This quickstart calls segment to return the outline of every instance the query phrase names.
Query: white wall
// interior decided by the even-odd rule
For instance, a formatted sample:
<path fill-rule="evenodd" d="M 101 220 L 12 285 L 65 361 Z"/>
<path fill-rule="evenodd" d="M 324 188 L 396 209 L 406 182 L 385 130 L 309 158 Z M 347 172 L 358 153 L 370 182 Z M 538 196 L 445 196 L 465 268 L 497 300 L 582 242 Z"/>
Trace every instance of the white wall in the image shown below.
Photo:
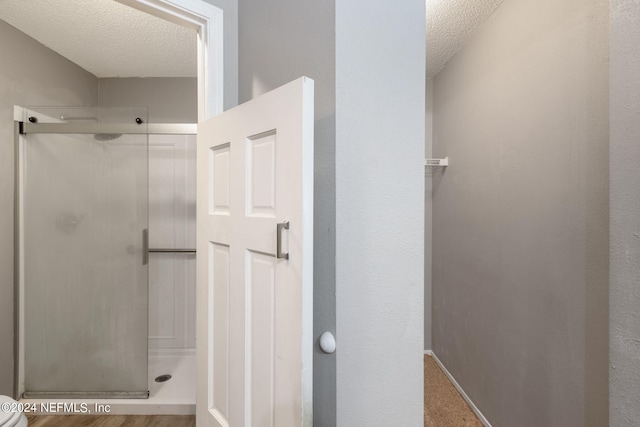
<path fill-rule="evenodd" d="M 97 98 L 97 78 L 0 20 L 0 103 L 0 343 L 0 394 L 13 395 L 14 348 L 13 344 L 14 328 L 14 241 L 13 237 L 14 201 L 14 151 L 13 106 L 61 105 L 80 106 L 95 105 Z"/>
<path fill-rule="evenodd" d="M 423 424 L 424 244 L 425 58 L 425 0 L 407 0 L 392 6 L 388 2 L 359 0 L 337 0 L 336 5 L 336 305 L 337 347 L 337 426 L 418 426 Z"/>
<path fill-rule="evenodd" d="M 640 419 L 640 216 L 640 43 L 640 2 L 632 0 L 613 0 L 611 4 L 610 97 L 611 101 L 610 158 L 610 324 L 610 377 L 609 381 L 610 393 L 610 425 L 618 427 L 637 426 Z"/>

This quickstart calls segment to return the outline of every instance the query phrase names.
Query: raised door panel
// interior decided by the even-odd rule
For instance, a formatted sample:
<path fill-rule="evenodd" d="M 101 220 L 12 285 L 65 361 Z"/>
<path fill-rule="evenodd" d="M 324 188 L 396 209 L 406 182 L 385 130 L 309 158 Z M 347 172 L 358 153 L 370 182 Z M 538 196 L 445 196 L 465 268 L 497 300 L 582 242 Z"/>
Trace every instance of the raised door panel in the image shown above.
<path fill-rule="evenodd" d="M 247 316 L 246 320 L 248 341 L 246 359 L 250 365 L 248 381 L 250 385 L 250 425 L 257 426 L 274 427 L 274 412 L 275 352 L 275 263 L 275 257 L 246 250 L 246 270 L 245 274 L 247 286 L 246 290 L 247 300 Z"/>
<path fill-rule="evenodd" d="M 210 407 L 217 426 L 229 426 L 229 395 L 230 391 L 229 382 L 229 314 L 231 309 L 229 300 L 230 274 L 230 247 L 223 244 L 209 243 L 209 278 L 210 282 L 209 287 L 212 291 L 210 295 L 210 311 L 216 315 L 210 317 L 210 334 L 211 352 L 208 369 L 212 374 L 209 379 L 209 394 L 210 398 L 208 406 Z"/>
<path fill-rule="evenodd" d="M 275 162 L 276 146 L 276 131 L 270 131 L 265 134 L 255 136 L 247 138 L 246 159 L 247 181 L 246 198 L 247 216 L 275 218 L 275 182 L 276 166 Z"/>

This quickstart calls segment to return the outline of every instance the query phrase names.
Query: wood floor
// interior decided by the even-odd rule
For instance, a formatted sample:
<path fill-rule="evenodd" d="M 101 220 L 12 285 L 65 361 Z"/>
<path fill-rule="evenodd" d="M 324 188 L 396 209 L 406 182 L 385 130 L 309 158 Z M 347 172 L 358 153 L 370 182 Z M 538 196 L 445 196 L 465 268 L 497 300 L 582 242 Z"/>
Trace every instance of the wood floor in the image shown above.
<path fill-rule="evenodd" d="M 195 416 L 152 415 L 140 415 L 136 416 L 130 415 L 28 415 L 29 427 L 195 427 Z"/>
<path fill-rule="evenodd" d="M 432 357 L 424 355 L 424 404 L 425 408 L 424 421 L 425 427 L 483 427 L 483 425 Z"/>

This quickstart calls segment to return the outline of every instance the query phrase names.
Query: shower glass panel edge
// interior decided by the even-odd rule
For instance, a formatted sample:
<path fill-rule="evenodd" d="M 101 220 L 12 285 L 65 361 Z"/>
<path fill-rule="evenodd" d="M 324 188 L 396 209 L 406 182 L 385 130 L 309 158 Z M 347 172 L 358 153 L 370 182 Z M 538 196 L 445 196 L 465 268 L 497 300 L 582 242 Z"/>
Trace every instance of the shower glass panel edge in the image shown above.
<path fill-rule="evenodd" d="M 23 131 L 27 130 L 18 143 L 20 156 L 17 188 L 19 192 L 20 230 L 19 262 L 24 295 L 21 304 L 24 335 L 20 378 L 25 382 L 18 387 L 26 398 L 148 398 L 148 266 L 142 261 L 146 252 L 142 233 L 148 226 L 148 152 L 147 113 L 145 108 L 25 108 Z"/>

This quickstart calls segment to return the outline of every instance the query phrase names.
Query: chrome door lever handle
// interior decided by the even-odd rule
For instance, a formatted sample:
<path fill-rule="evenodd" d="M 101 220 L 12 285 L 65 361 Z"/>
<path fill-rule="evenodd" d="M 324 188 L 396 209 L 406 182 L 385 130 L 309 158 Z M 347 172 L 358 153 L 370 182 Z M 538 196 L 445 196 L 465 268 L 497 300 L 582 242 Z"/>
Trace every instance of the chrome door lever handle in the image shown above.
<path fill-rule="evenodd" d="M 289 259 L 289 254 L 288 252 L 284 253 L 282 251 L 282 229 L 289 230 L 289 221 L 285 221 L 287 222 L 279 223 L 277 225 L 277 234 L 276 238 L 277 242 L 277 248 L 276 257 L 280 259 Z"/>

